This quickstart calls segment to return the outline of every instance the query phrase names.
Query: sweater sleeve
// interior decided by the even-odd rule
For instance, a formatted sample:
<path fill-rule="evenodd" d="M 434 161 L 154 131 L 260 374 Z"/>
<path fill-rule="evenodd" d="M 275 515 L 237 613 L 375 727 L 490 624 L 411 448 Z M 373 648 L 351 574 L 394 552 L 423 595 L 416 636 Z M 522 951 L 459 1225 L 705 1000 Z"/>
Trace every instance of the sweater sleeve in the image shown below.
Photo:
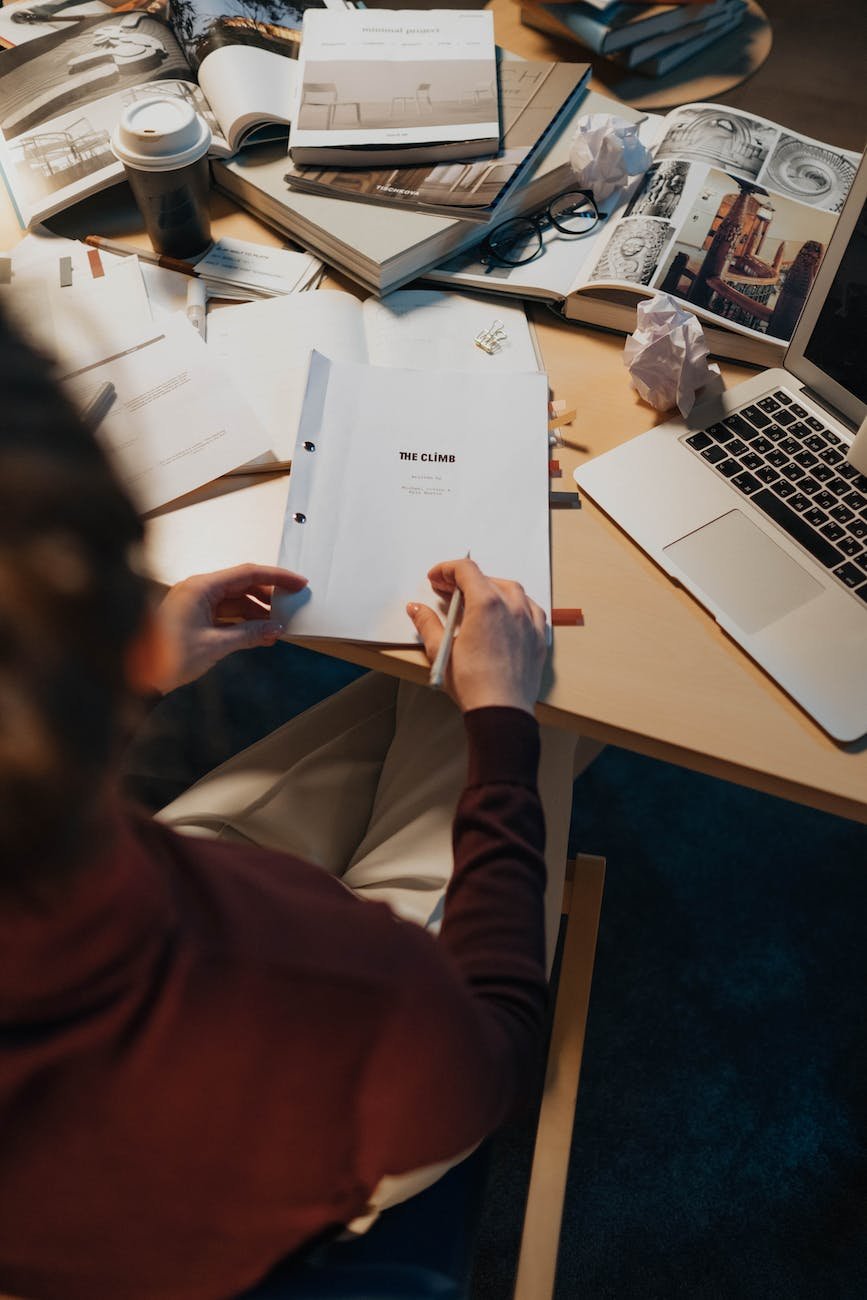
<path fill-rule="evenodd" d="M 514 1109 L 535 1076 L 547 1002 L 544 927 L 544 823 L 536 782 L 540 739 L 535 719 L 518 709 L 490 708 L 471 711 L 465 718 L 469 747 L 468 781 L 457 808 L 454 829 L 454 872 L 447 893 L 439 940 L 417 932 L 402 937 L 414 950 L 401 958 L 407 976 L 373 1052 L 360 1093 L 360 1174 L 367 1183 L 457 1155 L 493 1131 Z"/>

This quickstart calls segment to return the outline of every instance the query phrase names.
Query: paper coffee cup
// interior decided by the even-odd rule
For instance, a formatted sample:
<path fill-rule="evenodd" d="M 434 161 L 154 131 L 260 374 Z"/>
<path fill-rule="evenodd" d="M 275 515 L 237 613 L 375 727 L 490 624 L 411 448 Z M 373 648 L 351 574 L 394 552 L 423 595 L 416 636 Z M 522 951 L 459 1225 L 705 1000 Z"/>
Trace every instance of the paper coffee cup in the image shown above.
<path fill-rule="evenodd" d="M 152 243 L 158 252 L 168 256 L 184 259 L 202 254 L 211 243 L 209 207 L 209 173 L 206 155 L 211 142 L 211 131 L 207 124 L 186 99 L 156 96 L 135 102 L 125 109 L 112 136 L 111 144 L 116 157 L 122 162 Z"/>

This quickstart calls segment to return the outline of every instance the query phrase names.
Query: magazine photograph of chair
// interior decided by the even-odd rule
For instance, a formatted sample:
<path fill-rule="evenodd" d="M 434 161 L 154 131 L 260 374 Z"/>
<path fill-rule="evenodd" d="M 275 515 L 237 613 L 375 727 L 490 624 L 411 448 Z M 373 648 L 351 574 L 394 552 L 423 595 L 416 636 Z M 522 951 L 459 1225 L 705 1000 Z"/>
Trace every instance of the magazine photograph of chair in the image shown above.
<path fill-rule="evenodd" d="M 299 128 L 311 130 L 382 128 L 425 125 L 443 127 L 461 124 L 484 124 L 498 116 L 497 88 L 490 79 L 490 69 L 487 61 L 463 60 L 448 64 L 420 61 L 398 63 L 376 60 L 360 62 L 317 61 L 307 63 L 297 122 Z"/>

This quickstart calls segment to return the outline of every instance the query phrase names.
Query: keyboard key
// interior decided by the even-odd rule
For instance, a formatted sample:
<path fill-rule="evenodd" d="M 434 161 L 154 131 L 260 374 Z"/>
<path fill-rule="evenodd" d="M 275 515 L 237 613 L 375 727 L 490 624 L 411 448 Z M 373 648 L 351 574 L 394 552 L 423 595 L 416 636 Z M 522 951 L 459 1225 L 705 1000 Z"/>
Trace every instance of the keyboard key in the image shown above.
<path fill-rule="evenodd" d="M 819 434 L 814 432 L 809 434 L 803 439 L 805 446 L 816 452 L 822 450 L 827 444 L 825 439 Z"/>
<path fill-rule="evenodd" d="M 836 496 L 826 490 L 824 490 L 815 495 L 814 503 L 824 510 L 830 511 L 838 502 Z"/>
<path fill-rule="evenodd" d="M 776 443 L 785 436 L 785 430 L 781 427 L 777 425 L 768 425 L 764 431 L 764 435 Z"/>
<path fill-rule="evenodd" d="M 802 449 L 794 458 L 797 463 L 805 467 L 810 467 L 818 463 L 818 459 L 816 455 L 808 449 Z"/>
<path fill-rule="evenodd" d="M 801 445 L 799 441 L 790 437 L 785 437 L 779 444 L 780 448 L 789 455 L 794 455 L 801 451 Z"/>
<path fill-rule="evenodd" d="M 776 448 L 767 454 L 767 461 L 778 469 L 789 463 L 788 458 L 785 453 L 778 448 Z"/>
<path fill-rule="evenodd" d="M 772 413 L 779 409 L 779 404 L 773 396 L 766 396 L 758 401 L 756 404 L 763 412 Z"/>
<path fill-rule="evenodd" d="M 810 509 L 804 513 L 804 517 L 814 528 L 819 528 L 829 519 L 826 513 L 813 504 Z"/>
<path fill-rule="evenodd" d="M 803 422 L 797 421 L 789 426 L 788 431 L 791 435 L 796 437 L 803 442 L 809 434 L 809 429 Z"/>
<path fill-rule="evenodd" d="M 847 562 L 834 569 L 834 574 L 849 588 L 855 588 L 863 583 L 863 572 L 856 566 L 850 562 Z"/>
<path fill-rule="evenodd" d="M 763 482 L 767 484 L 773 483 L 780 477 L 777 471 L 768 465 L 764 465 L 756 471 L 756 476 Z M 867 530 L 867 523 L 865 523 L 865 530 Z"/>
<path fill-rule="evenodd" d="M 862 586 L 854 590 L 853 594 L 866 603 L 867 603 L 867 583 Z"/>
<path fill-rule="evenodd" d="M 861 510 L 867 503 L 867 499 L 860 492 L 852 491 L 843 497 L 843 502 L 853 510 Z"/>
<path fill-rule="evenodd" d="M 727 450 L 730 455 L 739 457 L 745 453 L 748 449 L 747 444 L 737 438 L 735 438 L 727 444 Z"/>
<path fill-rule="evenodd" d="M 782 468 L 782 474 L 791 481 L 796 481 L 805 476 L 806 471 L 793 462 L 790 462 Z"/>
<path fill-rule="evenodd" d="M 841 503 L 836 505 L 829 513 L 838 523 L 845 524 L 852 520 L 854 516 L 852 511 L 846 506 Z"/>
<path fill-rule="evenodd" d="M 838 472 L 841 476 L 850 481 L 856 479 L 859 475 L 859 473 L 855 466 L 844 460 L 839 467 Z"/>
<path fill-rule="evenodd" d="M 826 428 L 822 427 L 823 438 L 831 445 L 837 446 L 842 444 L 842 439 L 837 434 Z"/>
<path fill-rule="evenodd" d="M 787 498 L 795 494 L 796 488 L 794 484 L 784 479 L 781 479 L 772 485 L 772 491 L 778 496 L 782 498 Z"/>
<path fill-rule="evenodd" d="M 745 471 L 731 478 L 731 483 L 746 495 L 751 495 L 762 487 L 760 481 L 751 474 Z"/>
<path fill-rule="evenodd" d="M 781 425 L 786 426 L 790 425 L 795 421 L 796 417 L 790 410 L 781 410 L 775 414 L 775 418 L 776 422 Z"/>
<path fill-rule="evenodd" d="M 761 509 L 789 535 L 822 564 L 826 567 L 831 567 L 839 561 L 839 551 L 810 527 L 799 514 L 789 509 L 788 505 L 778 499 L 773 490 L 763 489 L 752 497 L 752 502 Z"/>
<path fill-rule="evenodd" d="M 769 416 L 760 409 L 760 404 L 755 404 L 744 409 L 740 414 L 751 422 L 750 423 L 758 429 L 764 428 L 770 421 Z"/>
<path fill-rule="evenodd" d="M 861 553 L 862 554 L 855 558 L 855 563 L 859 565 L 863 570 L 867 571 L 867 551 Z"/>
<path fill-rule="evenodd" d="M 843 460 L 843 456 L 840 451 L 833 447 L 829 447 L 819 453 L 821 459 L 828 465 L 839 465 Z"/>
<path fill-rule="evenodd" d="M 800 513 L 807 511 L 811 504 L 810 499 L 800 492 L 797 492 L 788 499 L 788 504 L 791 508 L 796 510 Z"/>
<path fill-rule="evenodd" d="M 787 405 L 793 401 L 792 397 L 784 390 L 776 390 L 773 396 L 780 403 Z"/>
<path fill-rule="evenodd" d="M 748 436 L 753 432 L 752 426 L 738 415 L 734 415 L 727 418 L 723 423 L 735 434 L 741 437 Z"/>
<path fill-rule="evenodd" d="M 754 451 L 750 451 L 741 457 L 741 464 L 746 468 L 752 471 L 756 470 L 764 464 L 763 459 Z"/>
<path fill-rule="evenodd" d="M 867 537 L 867 522 L 859 518 L 857 518 L 848 525 L 850 534 L 854 537 L 860 539 Z"/>
<path fill-rule="evenodd" d="M 702 457 L 709 461 L 713 465 L 721 461 L 726 459 L 727 454 L 724 448 L 712 443 L 701 452 Z"/>
<path fill-rule="evenodd" d="M 712 445 L 712 440 L 707 433 L 700 431 L 692 435 L 686 439 L 687 443 L 696 450 L 700 451 Z"/>
<path fill-rule="evenodd" d="M 796 403 L 793 403 L 790 408 L 799 419 L 803 419 L 809 414 L 803 407 Z"/>
<path fill-rule="evenodd" d="M 810 475 L 805 476 L 798 484 L 800 491 L 807 493 L 811 495 L 817 492 L 821 489 L 821 484 Z"/>
<path fill-rule="evenodd" d="M 814 416 L 810 416 L 808 415 L 805 420 L 805 423 L 813 430 L 821 433 L 825 431 L 824 425 Z"/>
<path fill-rule="evenodd" d="M 838 544 L 840 551 L 850 558 L 861 554 L 863 548 L 860 542 L 849 536 L 840 540 Z"/>
<path fill-rule="evenodd" d="M 740 471 L 741 467 L 738 461 L 733 459 L 729 459 L 716 466 L 717 471 L 726 477 L 730 478 Z"/>
<path fill-rule="evenodd" d="M 752 440 L 752 446 L 754 451 L 762 455 L 766 455 L 773 450 L 773 443 L 768 440 L 764 435 L 760 435 Z"/>
<path fill-rule="evenodd" d="M 841 479 L 838 475 L 834 474 L 825 484 L 827 490 L 838 497 L 842 497 L 848 491 L 848 485 L 845 480 Z"/>
<path fill-rule="evenodd" d="M 726 443 L 733 435 L 722 423 L 716 423 L 708 427 L 706 431 L 717 443 Z"/>
<path fill-rule="evenodd" d="M 821 463 L 812 469 L 812 476 L 821 482 L 827 482 L 835 477 L 833 469 Z"/>
<path fill-rule="evenodd" d="M 820 531 L 823 536 L 834 542 L 840 540 L 845 534 L 845 530 L 837 523 L 833 521 L 829 521 L 829 523 L 823 526 Z"/>

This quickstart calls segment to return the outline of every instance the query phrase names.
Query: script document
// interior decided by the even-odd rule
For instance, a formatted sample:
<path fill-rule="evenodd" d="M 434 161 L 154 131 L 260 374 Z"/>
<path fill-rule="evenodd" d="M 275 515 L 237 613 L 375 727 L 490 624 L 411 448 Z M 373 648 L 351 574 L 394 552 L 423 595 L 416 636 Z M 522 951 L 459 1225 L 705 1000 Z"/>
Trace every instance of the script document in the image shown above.
<path fill-rule="evenodd" d="M 296 595 L 277 593 L 273 611 L 291 635 L 332 637 L 389 644 L 415 644 L 418 638 L 404 608 L 409 600 L 436 604 L 425 574 L 437 562 L 470 554 L 486 573 L 519 581 L 550 617 L 550 563 L 548 493 L 547 379 L 542 373 L 495 373 L 425 372 L 332 361 L 314 351 L 299 425 L 279 563 L 308 577 L 309 587 Z"/>

